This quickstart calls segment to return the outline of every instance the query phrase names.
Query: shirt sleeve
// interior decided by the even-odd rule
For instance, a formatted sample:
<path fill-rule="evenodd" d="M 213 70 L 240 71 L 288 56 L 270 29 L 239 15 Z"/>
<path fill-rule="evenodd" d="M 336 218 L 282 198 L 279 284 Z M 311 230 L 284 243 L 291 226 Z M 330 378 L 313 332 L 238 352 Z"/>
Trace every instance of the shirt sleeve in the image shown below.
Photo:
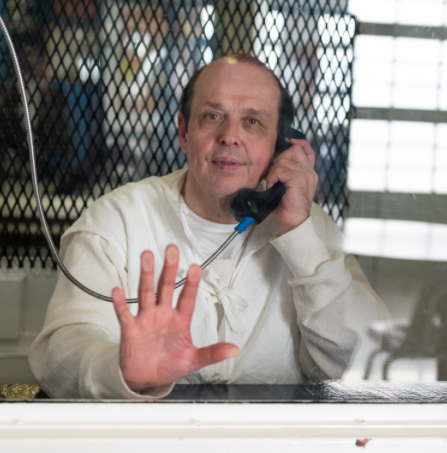
<path fill-rule="evenodd" d="M 63 273 L 59 272 L 55 291 L 48 307 L 44 327 L 32 345 L 29 356 L 30 366 L 41 388 L 52 398 L 115 399 L 128 399 L 151 400 L 163 397 L 170 393 L 174 384 L 148 389 L 139 393 L 132 391 L 124 381 L 119 364 L 120 327 L 112 303 L 99 300 L 83 292 L 68 280 Z M 101 294 L 110 295 L 113 287 L 120 286 L 128 298 L 127 269 L 125 259 L 108 241 L 93 233 L 77 232 L 66 237 L 62 243 L 61 256 L 65 265 L 82 284 Z"/>
<path fill-rule="evenodd" d="M 318 213 L 320 236 L 317 232 L 312 216 L 295 229 L 270 241 L 282 256 L 292 274 L 288 282 L 293 291 L 293 298 L 297 313 L 297 319 L 301 334 L 301 340 L 299 350 L 299 362 L 304 375 L 309 379 L 340 379 L 353 361 L 359 350 L 361 340 L 371 322 L 384 319 L 386 311 L 384 304 L 372 289 L 354 256 L 344 254 L 340 249 L 342 236 L 337 227 L 325 213 Z"/>

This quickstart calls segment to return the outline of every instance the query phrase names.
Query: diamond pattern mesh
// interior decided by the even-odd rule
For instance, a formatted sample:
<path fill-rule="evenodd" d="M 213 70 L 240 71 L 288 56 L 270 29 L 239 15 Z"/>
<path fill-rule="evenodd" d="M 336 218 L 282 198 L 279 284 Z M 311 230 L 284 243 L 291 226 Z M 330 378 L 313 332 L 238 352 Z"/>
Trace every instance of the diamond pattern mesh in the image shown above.
<path fill-rule="evenodd" d="M 178 1 L 56 0 L 0 0 L 0 12 L 13 38 L 25 79 L 35 137 L 38 171 L 43 202 L 56 244 L 67 227 L 96 199 L 120 185 L 152 175 L 163 175 L 187 166 L 177 138 L 176 118 L 181 90 L 196 69 L 218 57 L 239 52 L 252 53 L 269 64 L 292 95 L 297 109 L 296 126 L 304 132 L 317 154 L 316 170 L 320 178 L 315 200 L 340 224 L 348 202 L 346 186 L 346 162 L 348 151 L 351 69 L 355 21 L 346 11 L 346 2 L 339 0 Z M 0 34 L 0 210 L 0 255 L 2 267 L 53 266 L 36 214 L 30 179 L 26 138 L 16 80 L 4 37 Z"/>

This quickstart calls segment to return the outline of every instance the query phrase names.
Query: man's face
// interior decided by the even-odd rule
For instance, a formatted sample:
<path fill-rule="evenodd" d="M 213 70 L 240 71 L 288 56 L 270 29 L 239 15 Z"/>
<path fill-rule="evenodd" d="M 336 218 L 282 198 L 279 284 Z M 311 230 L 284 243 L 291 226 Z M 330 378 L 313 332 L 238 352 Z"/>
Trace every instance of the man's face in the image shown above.
<path fill-rule="evenodd" d="M 280 92 L 275 80 L 267 71 L 249 64 L 233 63 L 221 60 L 212 64 L 201 73 L 195 85 L 188 130 L 183 117 L 179 114 L 179 128 L 180 144 L 188 159 L 189 169 L 188 176 L 196 190 L 206 190 L 218 198 L 232 195 L 241 188 L 254 188 L 266 175 L 273 156 L 277 135 L 278 111 Z"/>

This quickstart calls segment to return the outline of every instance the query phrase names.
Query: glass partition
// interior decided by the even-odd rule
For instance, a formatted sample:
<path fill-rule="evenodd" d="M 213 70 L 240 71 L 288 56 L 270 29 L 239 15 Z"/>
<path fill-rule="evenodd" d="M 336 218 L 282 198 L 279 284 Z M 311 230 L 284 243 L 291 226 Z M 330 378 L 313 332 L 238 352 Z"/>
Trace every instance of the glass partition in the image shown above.
<path fill-rule="evenodd" d="M 53 236 L 58 244 L 62 235 L 96 199 L 122 185 L 152 176 L 162 176 L 189 166 L 180 148 L 176 121 L 182 89 L 196 70 L 224 55 L 248 52 L 267 64 L 291 94 L 296 108 L 295 126 L 303 132 L 316 154 L 315 170 L 320 178 L 314 199 L 343 233 L 343 239 L 337 246 L 361 266 L 359 281 L 373 289 L 378 301 L 374 312 L 354 311 L 345 315 L 360 340 L 348 361 L 341 379 L 348 381 L 379 381 L 425 383 L 447 380 L 446 338 L 447 334 L 446 282 L 447 240 L 447 3 L 443 0 L 433 0 L 421 8 L 420 2 L 407 0 L 247 1 L 190 2 L 186 1 L 27 1 L 0 0 L 0 11 L 18 51 L 27 91 L 37 153 L 37 163 L 43 204 Z M 56 283 L 56 268 L 40 229 L 30 181 L 25 130 L 13 68 L 4 37 L 0 34 L 0 291 L 9 298 L 0 304 L 0 363 L 4 370 L 0 383 L 34 383 L 26 358 L 32 342 L 44 324 L 45 311 Z"/>

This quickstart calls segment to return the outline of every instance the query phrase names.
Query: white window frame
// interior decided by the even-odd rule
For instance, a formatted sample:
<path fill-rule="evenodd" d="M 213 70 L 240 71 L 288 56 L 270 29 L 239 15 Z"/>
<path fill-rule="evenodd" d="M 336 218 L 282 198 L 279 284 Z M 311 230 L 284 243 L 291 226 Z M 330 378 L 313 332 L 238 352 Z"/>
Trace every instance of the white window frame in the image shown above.
<path fill-rule="evenodd" d="M 309 403 L 288 404 L 226 403 L 135 403 L 99 402 L 71 403 L 55 401 L 51 403 L 0 403 L 0 451 L 17 453 L 43 451 L 50 453 L 63 452 L 103 452 L 112 453 L 125 451 L 140 452 L 225 452 L 229 451 L 264 452 L 280 451 L 285 452 L 314 451 L 331 453 L 357 451 L 356 444 L 367 439 L 366 451 L 418 453 L 425 450 L 431 453 L 445 452 L 447 445 L 447 404 L 329 404 Z"/>
<path fill-rule="evenodd" d="M 373 404 L 353 403 L 345 404 L 305 403 L 217 403 L 120 402 L 67 402 L 55 400 L 51 402 L 0 402 L 0 451 L 16 453 L 42 451 L 49 452 L 106 451 L 110 453 L 125 451 L 189 452 L 254 451 L 261 453 L 276 450 L 283 452 L 314 451 L 335 453 L 356 450 L 356 444 L 364 442 L 367 451 L 418 453 L 424 448 L 431 453 L 445 452 L 447 448 L 447 404 Z M 447 39 L 446 27 L 419 27 L 398 25 L 363 23 L 359 22 L 358 34 L 416 37 L 431 39 Z M 392 109 L 353 108 L 350 113 L 351 118 L 401 120 L 409 118 L 420 121 L 447 122 L 447 112 Z"/>

